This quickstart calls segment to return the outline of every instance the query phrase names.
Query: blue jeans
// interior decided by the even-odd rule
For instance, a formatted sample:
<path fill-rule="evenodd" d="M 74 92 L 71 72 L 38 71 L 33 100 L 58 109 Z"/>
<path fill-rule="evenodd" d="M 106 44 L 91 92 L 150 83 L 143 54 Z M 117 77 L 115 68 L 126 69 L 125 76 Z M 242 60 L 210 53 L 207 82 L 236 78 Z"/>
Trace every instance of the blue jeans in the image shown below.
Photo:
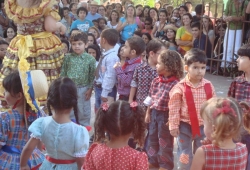
<path fill-rule="evenodd" d="M 152 110 L 150 117 L 149 129 L 148 138 L 148 147 L 147 152 L 149 159 L 149 163 L 155 166 L 156 167 L 161 167 L 169 170 L 173 169 L 174 165 L 173 146 L 174 139 L 172 135 L 170 134 L 169 127 L 165 125 L 168 121 L 169 116 L 168 111 L 161 111 L 153 109 Z"/>
<path fill-rule="evenodd" d="M 95 85 L 94 89 L 95 93 L 95 110 L 98 110 L 100 107 L 102 102 L 101 99 L 102 88 L 96 87 Z M 112 90 L 113 91 L 108 94 L 109 97 L 113 97 L 115 102 L 116 98 L 117 92 L 117 89 L 115 85 Z"/>
<path fill-rule="evenodd" d="M 192 134 L 191 125 L 189 124 L 184 122 L 180 122 L 179 130 L 179 134 L 177 138 L 177 147 L 178 145 L 177 153 L 178 163 L 177 161 L 178 170 L 190 170 L 192 162 L 193 156 L 193 155 L 195 152 L 201 145 L 200 141 L 204 139 L 205 137 L 204 130 L 204 126 L 200 126 L 200 132 L 201 136 L 196 135 L 194 139 L 192 136 Z M 192 148 L 193 146 L 193 150 Z"/>

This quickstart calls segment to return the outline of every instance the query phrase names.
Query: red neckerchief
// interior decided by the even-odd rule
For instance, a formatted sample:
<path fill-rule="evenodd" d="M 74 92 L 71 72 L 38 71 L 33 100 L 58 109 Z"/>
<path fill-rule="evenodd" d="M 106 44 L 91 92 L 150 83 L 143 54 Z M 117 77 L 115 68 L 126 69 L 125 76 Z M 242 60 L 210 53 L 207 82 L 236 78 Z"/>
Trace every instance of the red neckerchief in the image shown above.
<path fill-rule="evenodd" d="M 179 80 L 179 79 L 174 76 L 169 77 L 171 78 L 164 79 L 164 77 L 163 76 L 159 76 L 159 82 L 165 83 L 172 82 L 176 80 L 180 81 Z"/>
<path fill-rule="evenodd" d="M 128 61 L 130 60 L 126 61 L 122 67 L 123 70 L 125 70 L 127 66 L 128 65 L 129 65 Z M 141 58 L 138 58 L 137 60 L 132 63 L 133 64 L 137 63 L 141 63 Z"/>

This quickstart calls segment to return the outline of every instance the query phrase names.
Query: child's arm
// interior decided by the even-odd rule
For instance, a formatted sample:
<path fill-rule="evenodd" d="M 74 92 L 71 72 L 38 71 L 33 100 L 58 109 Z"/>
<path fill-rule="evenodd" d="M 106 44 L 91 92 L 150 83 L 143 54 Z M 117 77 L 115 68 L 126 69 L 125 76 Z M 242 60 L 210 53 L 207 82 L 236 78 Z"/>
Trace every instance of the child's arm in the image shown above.
<path fill-rule="evenodd" d="M 129 99 L 129 103 L 133 102 L 134 97 L 136 93 L 137 89 L 136 87 L 131 87 L 130 92 Z"/>
<path fill-rule="evenodd" d="M 76 157 L 77 167 L 78 165 L 78 170 L 81 170 L 81 168 L 83 165 L 84 161 L 84 157 L 78 157 L 77 159 Z"/>
<path fill-rule="evenodd" d="M 150 121 L 150 115 L 151 111 L 150 107 L 148 107 L 146 112 L 145 121 L 147 123 L 151 122 Z"/>
<path fill-rule="evenodd" d="M 133 102 L 134 98 L 136 94 L 137 89 L 138 75 L 138 67 L 137 67 L 134 72 L 132 81 L 131 82 L 130 86 L 131 86 L 129 98 L 129 103 Z"/>
<path fill-rule="evenodd" d="M 192 162 L 191 169 L 192 170 L 202 170 L 205 164 L 205 154 L 202 148 L 200 146 L 196 151 Z"/>
<path fill-rule="evenodd" d="M 27 168 L 28 167 L 28 169 L 29 169 L 28 165 L 27 164 L 28 161 L 33 151 L 37 146 L 39 144 L 40 140 L 35 138 L 30 138 L 29 140 L 24 147 L 21 154 L 20 161 L 20 166 L 21 168 L 19 169 L 24 170 L 26 170 Z"/>

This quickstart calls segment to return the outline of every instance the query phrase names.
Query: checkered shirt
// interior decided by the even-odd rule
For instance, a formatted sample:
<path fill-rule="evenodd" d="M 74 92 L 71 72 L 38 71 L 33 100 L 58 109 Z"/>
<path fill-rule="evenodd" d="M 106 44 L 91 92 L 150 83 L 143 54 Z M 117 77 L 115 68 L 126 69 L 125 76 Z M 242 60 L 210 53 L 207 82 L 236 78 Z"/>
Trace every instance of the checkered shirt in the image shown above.
<path fill-rule="evenodd" d="M 141 106 L 145 107 L 145 105 L 143 103 L 144 99 L 145 100 L 149 93 L 151 82 L 152 84 L 153 79 L 157 77 L 157 74 L 156 69 L 154 69 L 147 64 L 149 63 L 143 63 L 139 65 L 138 65 L 135 70 L 134 73 L 133 78 L 131 83 L 131 87 L 133 87 L 137 88 L 136 97 L 136 101 L 137 101 L 139 106 Z"/>
<path fill-rule="evenodd" d="M 240 76 L 235 78 L 233 82 L 231 84 L 229 88 L 228 95 L 228 97 L 232 97 L 236 99 L 239 102 L 243 101 L 250 102 L 250 82 L 247 81 L 244 75 L 244 74 Z"/>
<path fill-rule="evenodd" d="M 130 86 L 133 76 L 135 68 L 141 63 L 136 63 L 137 60 L 141 58 L 140 57 L 136 57 L 136 58 L 125 61 L 127 62 L 127 65 L 124 71 L 122 67 L 119 67 L 115 68 L 116 74 L 117 74 L 117 78 L 118 82 L 117 87 L 118 94 L 122 95 L 129 96 L 130 92 Z"/>
<path fill-rule="evenodd" d="M 201 146 L 205 154 L 205 165 L 204 170 L 245 170 L 246 168 L 248 153 L 247 149 L 245 145 L 241 143 L 236 143 L 236 148 L 234 149 L 222 149 L 218 147 L 211 144 L 209 145 L 205 145 Z"/>
<path fill-rule="evenodd" d="M 188 123 L 191 125 L 190 117 L 188 111 L 188 107 L 186 101 L 185 92 L 184 94 L 185 82 L 189 87 L 190 85 L 193 96 L 197 114 L 199 125 L 199 126 L 203 125 L 203 121 L 200 115 L 201 104 L 208 99 L 207 98 L 206 93 L 204 87 L 205 84 L 208 83 L 211 85 L 213 97 L 215 97 L 215 91 L 213 86 L 210 81 L 207 80 L 203 78 L 196 88 L 194 87 L 192 83 L 188 80 L 188 75 L 176 85 L 174 86 L 170 92 L 169 110 L 169 129 L 171 130 L 180 128 L 179 127 L 180 121 Z"/>
<path fill-rule="evenodd" d="M 153 81 L 150 88 L 149 95 L 151 97 L 152 101 L 152 105 L 149 107 L 151 108 L 162 111 L 167 111 L 169 110 L 168 106 L 169 98 L 169 93 L 172 88 L 178 83 L 178 80 L 175 80 L 170 82 L 164 83 L 166 82 L 160 82 L 160 79 L 158 75 Z M 168 79 L 163 78 L 166 80 Z"/>

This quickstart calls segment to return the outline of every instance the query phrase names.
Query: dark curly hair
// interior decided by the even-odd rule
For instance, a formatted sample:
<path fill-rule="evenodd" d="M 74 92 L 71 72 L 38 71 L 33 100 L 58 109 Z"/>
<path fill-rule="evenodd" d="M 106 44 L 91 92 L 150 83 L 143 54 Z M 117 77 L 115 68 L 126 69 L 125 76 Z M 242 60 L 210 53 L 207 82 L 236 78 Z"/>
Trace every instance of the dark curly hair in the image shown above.
<path fill-rule="evenodd" d="M 54 110 L 61 110 L 73 108 L 74 110 L 74 114 L 76 119 L 76 123 L 79 124 L 77 110 L 77 97 L 78 99 L 77 93 L 77 89 L 75 83 L 69 78 L 65 77 L 61 77 L 53 81 L 50 86 L 48 93 L 47 101 L 47 105 L 49 113 L 49 115 L 52 115 L 51 109 L 51 105 L 52 106 Z"/>
<path fill-rule="evenodd" d="M 172 75 L 180 79 L 184 76 L 184 65 L 183 60 L 181 56 L 178 52 L 171 50 L 165 50 L 161 52 L 160 56 L 162 61 L 166 67 L 168 71 L 172 73 Z"/>
<path fill-rule="evenodd" d="M 118 100 L 110 105 L 107 111 L 106 111 L 101 108 L 99 110 L 96 117 L 94 126 L 95 128 L 95 141 L 97 142 L 101 142 L 106 139 L 105 138 L 105 132 L 106 132 L 117 137 L 125 135 L 132 133 L 133 136 L 136 143 L 137 141 L 140 146 L 143 146 L 144 142 L 146 125 L 144 121 L 145 115 L 145 113 L 142 108 L 138 106 L 134 109 L 131 108 L 129 103 L 125 101 Z"/>

